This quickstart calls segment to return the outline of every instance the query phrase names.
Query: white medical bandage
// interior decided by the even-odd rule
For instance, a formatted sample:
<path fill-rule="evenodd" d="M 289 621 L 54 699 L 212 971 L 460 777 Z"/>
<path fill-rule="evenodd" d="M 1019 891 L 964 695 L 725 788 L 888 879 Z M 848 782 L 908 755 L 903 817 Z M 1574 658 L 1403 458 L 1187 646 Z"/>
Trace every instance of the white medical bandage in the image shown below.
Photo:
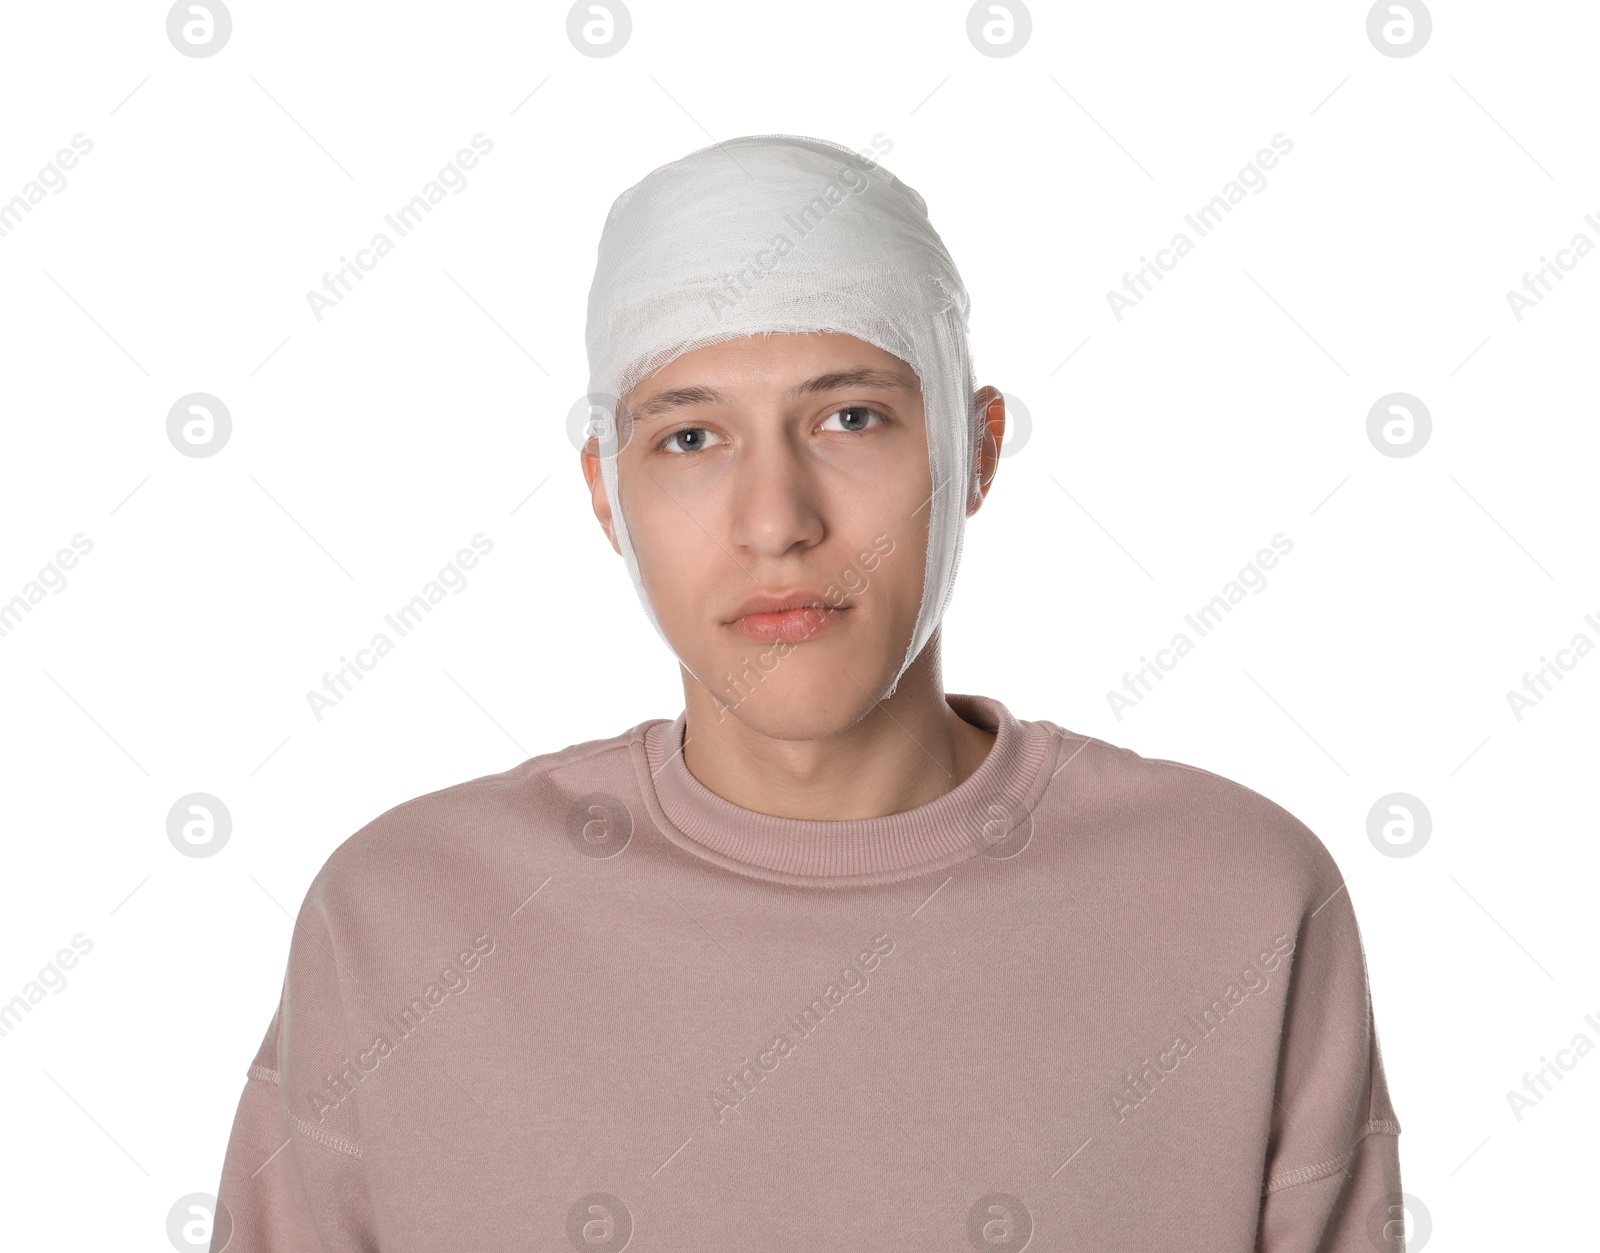
<path fill-rule="evenodd" d="M 975 461 L 980 427 L 968 341 L 968 297 L 952 259 L 929 221 L 923 197 L 882 168 L 840 145 L 803 136 L 763 135 L 730 139 L 658 168 L 616 198 L 603 228 L 589 301 L 586 339 L 590 368 L 590 402 L 600 410 L 598 429 L 603 478 L 621 554 L 652 626 L 672 648 L 651 605 L 628 536 L 618 483 L 616 400 L 675 358 L 711 343 L 761 333 L 829 331 L 850 334 L 905 361 L 916 371 L 922 388 L 933 493 L 929 503 L 927 563 L 918 620 L 890 693 L 927 642 L 946 609 L 959 562 L 967 508 L 979 496 Z"/>

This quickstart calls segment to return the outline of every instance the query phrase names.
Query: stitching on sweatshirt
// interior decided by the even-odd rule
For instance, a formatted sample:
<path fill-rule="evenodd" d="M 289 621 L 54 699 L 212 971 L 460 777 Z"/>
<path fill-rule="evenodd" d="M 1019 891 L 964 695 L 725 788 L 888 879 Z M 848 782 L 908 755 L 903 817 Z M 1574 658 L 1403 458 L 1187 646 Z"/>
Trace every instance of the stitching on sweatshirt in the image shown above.
<path fill-rule="evenodd" d="M 361 1148 L 357 1145 L 319 1129 L 298 1115 L 290 1111 L 289 1118 L 292 1125 L 301 1135 L 326 1148 L 359 1160 L 363 1157 Z"/>
<path fill-rule="evenodd" d="M 547 764 L 541 767 L 538 773 L 547 777 L 557 771 L 565 770 L 607 753 L 618 752 L 627 753 L 635 739 L 642 741 L 644 731 L 657 722 L 672 722 L 674 719 L 658 718 L 648 720 L 625 733 L 629 737 L 621 743 L 614 743 L 611 739 L 584 742 L 591 746 L 587 752 L 558 764 Z M 573 751 L 581 745 L 573 745 L 563 749 L 533 757 L 506 773 L 524 770 L 534 762 L 547 761 L 563 753 Z"/>
<path fill-rule="evenodd" d="M 360 1160 L 363 1154 L 359 1146 L 324 1131 L 290 1111 L 288 1116 L 293 1127 L 303 1136 L 328 1149 Z M 279 1071 L 254 1063 L 247 1071 L 248 1078 L 281 1087 Z"/>
<path fill-rule="evenodd" d="M 1293 1170 L 1268 1183 L 1263 1190 L 1263 1196 L 1329 1176 L 1342 1169 L 1355 1153 L 1361 1141 L 1371 1134 L 1399 1135 L 1401 1131 L 1400 1125 L 1395 1120 L 1374 1120 L 1365 1124 L 1360 1130 L 1355 1140 L 1347 1150 L 1337 1157 L 1321 1164 Z"/>

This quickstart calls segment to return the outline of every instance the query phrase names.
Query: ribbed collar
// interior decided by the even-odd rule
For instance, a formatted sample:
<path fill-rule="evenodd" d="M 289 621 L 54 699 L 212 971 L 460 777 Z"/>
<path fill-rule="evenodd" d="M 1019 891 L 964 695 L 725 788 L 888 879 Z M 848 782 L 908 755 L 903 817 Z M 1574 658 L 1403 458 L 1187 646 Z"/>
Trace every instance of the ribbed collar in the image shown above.
<path fill-rule="evenodd" d="M 657 720 L 638 727 L 631 746 L 647 805 L 666 838 L 695 855 L 741 873 L 773 881 L 820 886 L 848 886 L 897 880 L 950 865 L 997 846 L 1030 815 L 1051 777 L 1044 764 L 1055 757 L 1056 739 L 1051 723 L 1018 721 L 1002 703 L 990 697 L 945 693 L 947 704 L 967 722 L 997 732 L 997 738 L 979 769 L 947 794 L 911 810 L 869 819 L 825 821 L 779 817 L 741 808 L 710 790 L 687 769 L 682 750 L 688 712 L 673 721 Z"/>

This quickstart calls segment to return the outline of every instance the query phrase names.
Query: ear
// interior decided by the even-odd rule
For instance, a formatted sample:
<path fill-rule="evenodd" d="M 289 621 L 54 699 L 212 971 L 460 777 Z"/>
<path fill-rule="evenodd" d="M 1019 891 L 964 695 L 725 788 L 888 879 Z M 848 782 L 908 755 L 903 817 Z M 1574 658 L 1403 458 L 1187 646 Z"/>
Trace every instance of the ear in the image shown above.
<path fill-rule="evenodd" d="M 615 552 L 620 556 L 620 549 L 615 534 L 611 505 L 606 493 L 601 460 L 598 449 L 598 438 L 591 436 L 585 443 L 580 453 L 581 466 L 591 494 L 591 505 L 594 513 Z"/>
<path fill-rule="evenodd" d="M 986 497 L 998 468 L 1005 427 L 1005 403 L 1003 393 L 992 386 L 984 385 L 975 394 L 974 403 L 979 429 L 978 446 L 975 453 L 972 486 L 967 511 L 968 517 L 977 512 Z"/>

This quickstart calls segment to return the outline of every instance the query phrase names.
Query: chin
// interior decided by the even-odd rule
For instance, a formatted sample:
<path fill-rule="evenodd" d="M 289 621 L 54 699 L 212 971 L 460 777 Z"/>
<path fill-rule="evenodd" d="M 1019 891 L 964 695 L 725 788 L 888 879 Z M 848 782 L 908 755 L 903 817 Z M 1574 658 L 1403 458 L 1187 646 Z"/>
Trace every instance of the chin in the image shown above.
<path fill-rule="evenodd" d="M 844 660 L 831 651 L 803 657 L 803 646 L 765 675 L 751 668 L 738 681 L 727 677 L 734 673 L 724 666 L 724 680 L 712 690 L 722 718 L 734 718 L 761 735 L 780 740 L 824 739 L 848 730 L 874 709 L 893 675 L 892 665 L 864 663 L 858 652 L 850 652 L 847 672 Z"/>

